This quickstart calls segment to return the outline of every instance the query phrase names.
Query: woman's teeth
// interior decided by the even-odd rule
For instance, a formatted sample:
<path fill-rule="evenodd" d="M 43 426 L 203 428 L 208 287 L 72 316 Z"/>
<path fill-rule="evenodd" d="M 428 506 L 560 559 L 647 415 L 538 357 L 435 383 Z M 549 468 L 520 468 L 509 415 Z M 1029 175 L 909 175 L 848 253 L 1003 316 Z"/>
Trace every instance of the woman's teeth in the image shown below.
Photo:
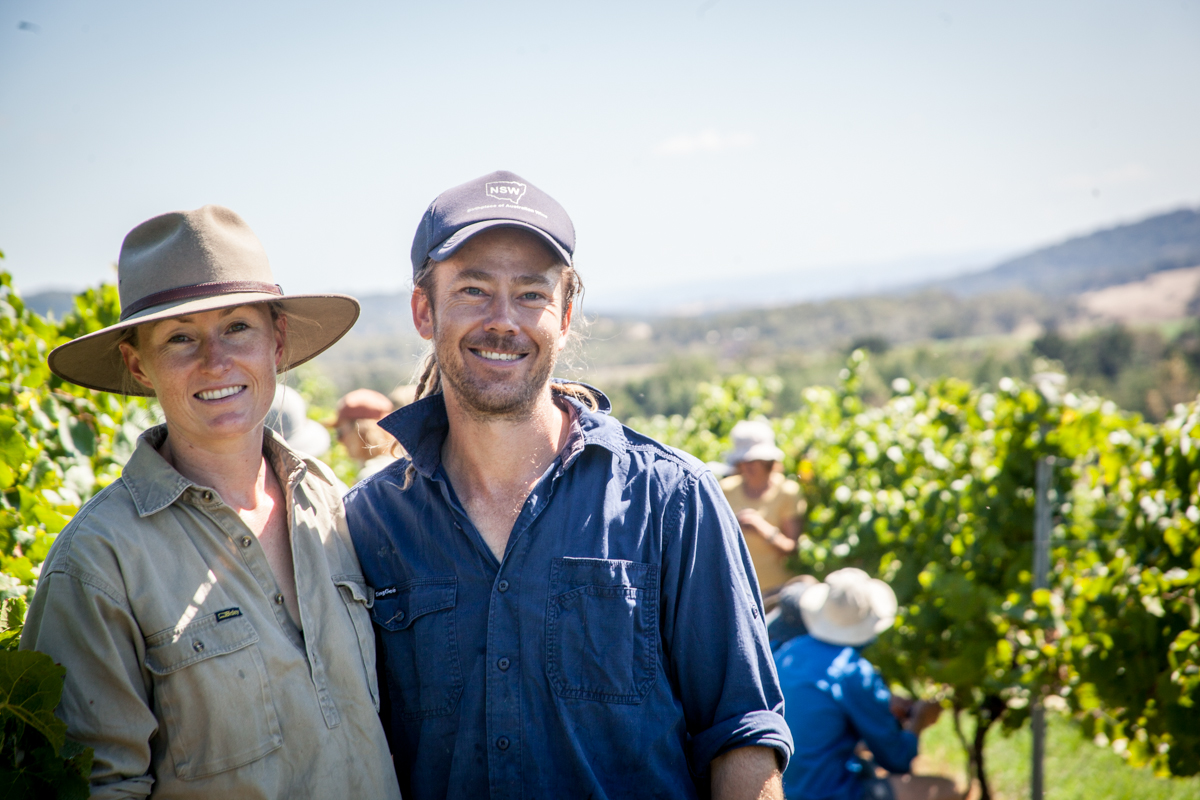
<path fill-rule="evenodd" d="M 198 392 L 196 396 L 203 400 L 218 400 L 238 393 L 244 390 L 246 386 L 232 386 L 224 388 L 206 391 Z"/>
<path fill-rule="evenodd" d="M 484 351 L 480 350 L 476 351 L 481 357 L 489 360 L 510 361 L 515 361 L 522 357 L 523 354 L 506 353 L 502 353 L 490 351 Z"/>

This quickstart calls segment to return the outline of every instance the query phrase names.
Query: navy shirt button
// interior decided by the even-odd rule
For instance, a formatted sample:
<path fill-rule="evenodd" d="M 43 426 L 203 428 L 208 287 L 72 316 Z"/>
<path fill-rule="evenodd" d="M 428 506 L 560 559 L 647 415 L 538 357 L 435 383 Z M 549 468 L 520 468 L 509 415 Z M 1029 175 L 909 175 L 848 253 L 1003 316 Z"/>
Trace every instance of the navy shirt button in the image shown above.
<path fill-rule="evenodd" d="M 501 671 L 505 671 L 510 667 L 510 661 L 507 657 L 503 657 L 498 660 L 497 665 Z"/>
<path fill-rule="evenodd" d="M 510 742 L 508 738 L 503 736 L 496 739 L 496 744 L 497 748 L 503 751 L 508 749 Z"/>
<path fill-rule="evenodd" d="M 502 593 L 507 591 L 509 587 L 509 581 L 501 579 L 498 584 L 497 589 Z"/>

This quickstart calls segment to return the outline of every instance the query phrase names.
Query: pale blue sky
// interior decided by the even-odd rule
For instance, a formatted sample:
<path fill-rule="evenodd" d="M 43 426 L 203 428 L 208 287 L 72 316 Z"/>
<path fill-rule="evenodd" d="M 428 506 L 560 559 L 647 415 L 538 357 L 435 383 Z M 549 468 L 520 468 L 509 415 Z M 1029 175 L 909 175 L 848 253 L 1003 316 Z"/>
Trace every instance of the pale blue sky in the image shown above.
<path fill-rule="evenodd" d="M 1200 204 L 1200 2 L 765 2 L 467 3 L 361 2 L 193 3 L 0 0 L 0 246 L 20 288 L 77 287 L 109 278 L 124 233 L 153 214 L 217 201 L 241 212 L 262 239 L 285 291 L 393 292 L 407 285 L 411 235 L 426 204 L 442 189 L 494 169 L 511 169 L 561 200 L 579 233 L 578 259 L 594 307 L 621 307 L 640 293 L 669 297 L 671 284 L 787 272 L 844 276 L 895 261 L 970 262 L 1179 206 Z"/>

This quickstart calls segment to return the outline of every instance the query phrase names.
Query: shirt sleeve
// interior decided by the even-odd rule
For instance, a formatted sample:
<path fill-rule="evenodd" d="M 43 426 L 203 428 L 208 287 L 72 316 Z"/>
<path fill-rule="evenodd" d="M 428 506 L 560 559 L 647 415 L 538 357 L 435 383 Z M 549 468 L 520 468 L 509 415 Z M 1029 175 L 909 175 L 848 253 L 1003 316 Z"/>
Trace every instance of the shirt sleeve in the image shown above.
<path fill-rule="evenodd" d="M 159 728 L 148 699 L 151 690 L 142 674 L 143 639 L 130 610 L 113 587 L 79 570 L 43 574 L 29 609 L 19 648 L 45 653 L 66 668 L 63 696 L 57 714 L 67 723 L 68 737 L 94 749 L 91 798 L 142 798 L 150 795 L 154 780 L 149 771 L 151 760 L 150 740 Z"/>
<path fill-rule="evenodd" d="M 664 522 L 663 595 L 663 638 L 668 673 L 681 700 L 689 732 L 691 768 L 696 775 L 706 775 L 711 760 L 729 750 L 752 745 L 776 749 L 784 767 L 793 750 L 792 738 L 783 716 L 783 699 L 768 641 L 758 588 L 748 576 L 754 574 L 750 558 L 733 513 L 712 475 L 687 476 L 668 507 Z"/>
<path fill-rule="evenodd" d="M 890 710 L 890 692 L 880 675 L 867 662 L 861 661 L 864 669 L 848 676 L 842 683 L 844 705 L 848 715 L 862 740 L 867 744 L 877 764 L 892 773 L 908 773 L 918 748 L 918 736 L 903 729 Z"/>

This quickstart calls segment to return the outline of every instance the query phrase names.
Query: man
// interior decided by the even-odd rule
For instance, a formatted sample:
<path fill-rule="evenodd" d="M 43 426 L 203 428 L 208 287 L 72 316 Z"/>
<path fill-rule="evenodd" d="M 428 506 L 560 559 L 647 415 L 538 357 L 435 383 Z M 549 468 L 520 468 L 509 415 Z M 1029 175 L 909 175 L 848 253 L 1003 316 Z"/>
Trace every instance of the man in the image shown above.
<path fill-rule="evenodd" d="M 937 703 L 909 701 L 892 695 L 883 679 L 859 651 L 894 623 L 898 600 L 889 585 L 858 569 L 848 568 L 830 573 L 825 582 L 812 586 L 797 582 L 780 593 L 779 615 L 770 621 L 771 638 L 786 640 L 774 653 L 787 704 L 787 720 L 795 734 L 795 755 L 784 774 L 784 788 L 788 800 L 946 800 L 961 797 L 948 778 L 908 775 L 917 750 L 919 732 L 936 721 L 941 711 Z M 862 760 L 857 749 L 865 744 L 873 760 Z M 884 777 L 876 776 L 876 764 L 891 773 Z M 790 621 L 800 616 L 802 626 Z"/>
<path fill-rule="evenodd" d="M 796 549 L 806 505 L 798 483 L 787 479 L 776 468 L 785 454 L 776 446 L 772 427 L 764 421 L 743 420 L 737 423 L 731 432 L 733 449 L 727 460 L 737 473 L 723 479 L 720 484 L 726 498 L 735 513 L 744 534 L 761 590 L 770 603 L 772 596 L 793 576 L 786 566 L 786 559 Z"/>
<path fill-rule="evenodd" d="M 362 480 L 376 473 L 395 460 L 392 450 L 395 440 L 378 426 L 378 421 L 392 412 L 394 408 L 393 401 L 381 393 L 370 389 L 360 388 L 347 393 L 337 403 L 335 419 L 330 424 L 336 434 L 338 441 L 345 447 L 348 454 L 359 466 L 357 478 Z"/>
<path fill-rule="evenodd" d="M 607 415 L 607 399 L 584 386 L 551 381 L 556 357 L 565 345 L 580 284 L 572 265 L 575 237 L 570 219 L 556 201 L 512 173 L 497 172 L 446 191 L 425 212 L 413 244 L 412 319 L 432 349 L 413 404 L 380 421 L 410 454 L 352 490 L 346 500 L 351 533 L 373 592 L 385 721 L 403 791 L 409 800 L 438 797 L 547 798 L 567 797 L 780 798 L 780 772 L 792 750 L 748 554 L 714 478 L 700 462 L 625 428 Z"/>

